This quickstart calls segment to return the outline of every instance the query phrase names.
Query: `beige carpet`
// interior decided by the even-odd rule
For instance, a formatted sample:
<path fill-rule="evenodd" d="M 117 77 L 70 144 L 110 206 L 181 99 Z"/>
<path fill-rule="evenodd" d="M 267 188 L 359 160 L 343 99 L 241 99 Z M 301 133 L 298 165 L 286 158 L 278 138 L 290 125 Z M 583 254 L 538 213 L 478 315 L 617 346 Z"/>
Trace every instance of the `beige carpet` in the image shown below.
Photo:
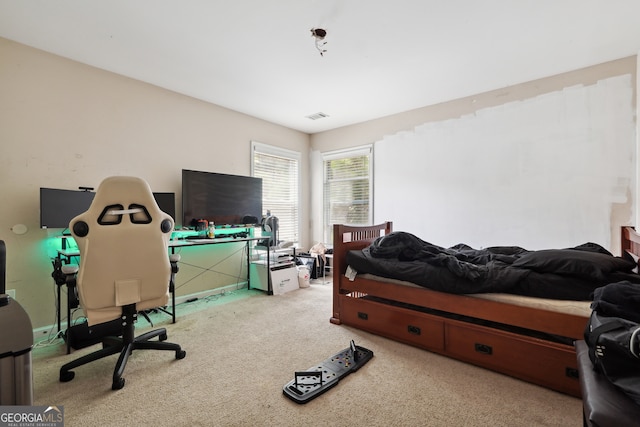
<path fill-rule="evenodd" d="M 133 354 L 125 371 L 126 386 L 120 391 L 111 391 L 111 378 L 116 356 L 75 369 L 76 378 L 67 384 L 58 382 L 58 370 L 62 364 L 96 347 L 66 355 L 62 344 L 34 350 L 34 403 L 38 405 L 64 405 L 65 426 L 280 426 L 561 426 L 581 426 L 581 401 L 577 399 L 479 368 L 347 327 L 330 324 L 331 302 L 331 285 L 318 284 L 279 296 L 267 296 L 257 291 L 240 291 L 213 301 L 201 301 L 178 307 L 178 322 L 172 325 L 164 318 L 160 323 L 167 327 L 170 341 L 179 342 L 188 353 L 184 360 L 175 360 L 172 352 L 138 351 Z M 374 352 L 374 358 L 360 370 L 345 378 L 334 388 L 307 404 L 299 405 L 282 396 L 282 387 L 293 378 L 294 371 L 306 369 L 348 346 L 350 339 Z"/>

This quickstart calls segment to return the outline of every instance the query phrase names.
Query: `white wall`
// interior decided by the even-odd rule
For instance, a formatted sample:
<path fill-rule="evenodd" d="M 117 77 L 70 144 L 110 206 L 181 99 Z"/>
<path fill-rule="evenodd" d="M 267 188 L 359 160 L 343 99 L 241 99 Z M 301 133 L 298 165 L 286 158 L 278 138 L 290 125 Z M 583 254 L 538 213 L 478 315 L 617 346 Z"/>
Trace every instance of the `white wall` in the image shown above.
<path fill-rule="evenodd" d="M 640 87 L 640 74 L 636 72 L 636 80 L 635 84 L 636 90 L 635 94 L 636 104 L 636 167 L 635 171 L 636 175 L 636 189 L 640 189 L 640 163 L 638 160 L 638 153 L 640 153 L 640 121 L 638 121 L 637 115 L 640 110 L 640 98 L 637 94 Z M 640 225 L 640 207 L 638 206 L 640 202 L 636 201 L 635 219 L 631 224 L 636 226 Z M 640 69 L 640 51 L 636 58 L 636 69 Z"/>
<path fill-rule="evenodd" d="M 386 137 L 375 143 L 375 223 L 392 218 L 396 229 L 410 231 L 432 242 L 446 246 L 463 242 L 475 247 L 515 244 L 531 249 L 566 247 L 592 241 L 609 247 L 612 237 L 610 219 L 616 205 L 626 205 L 635 192 L 635 142 L 633 88 L 631 74 L 603 79 L 590 86 L 575 86 L 527 99 L 484 109 L 455 119 L 428 123 L 409 131 Z M 633 221 L 630 211 L 626 223 Z"/>
<path fill-rule="evenodd" d="M 635 138 L 636 57 L 629 57 L 603 64 L 407 112 L 311 136 L 314 195 L 322 192 L 321 152 L 374 143 L 374 222 L 394 221 L 395 228 L 413 232 L 426 240 L 443 245 L 465 242 L 479 247 L 500 244 L 540 247 L 558 247 L 592 240 L 619 253 L 619 226 L 633 224 L 636 201 Z M 321 208 L 312 209 L 313 240 L 320 239 Z"/>

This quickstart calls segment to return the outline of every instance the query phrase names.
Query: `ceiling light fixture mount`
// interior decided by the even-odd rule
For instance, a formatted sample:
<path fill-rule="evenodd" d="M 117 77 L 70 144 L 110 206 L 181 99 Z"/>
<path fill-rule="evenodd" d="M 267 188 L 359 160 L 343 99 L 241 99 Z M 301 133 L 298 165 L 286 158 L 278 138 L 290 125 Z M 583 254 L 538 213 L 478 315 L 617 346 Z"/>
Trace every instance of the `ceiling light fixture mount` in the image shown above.
<path fill-rule="evenodd" d="M 315 39 L 315 45 L 321 56 L 323 56 L 326 51 L 327 51 L 324 47 L 327 42 L 323 40 L 326 37 L 327 33 L 325 29 L 317 28 L 312 28 L 311 30 L 311 34 Z"/>

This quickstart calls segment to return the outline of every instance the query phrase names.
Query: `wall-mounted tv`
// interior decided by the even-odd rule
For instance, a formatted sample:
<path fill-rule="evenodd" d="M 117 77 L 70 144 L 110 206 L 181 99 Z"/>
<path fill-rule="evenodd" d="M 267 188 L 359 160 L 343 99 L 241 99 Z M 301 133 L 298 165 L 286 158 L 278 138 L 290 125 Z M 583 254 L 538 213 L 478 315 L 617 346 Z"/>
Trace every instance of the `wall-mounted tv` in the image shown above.
<path fill-rule="evenodd" d="M 228 224 L 232 225 L 249 224 L 259 224 L 262 216 L 262 178 L 190 170 L 182 169 L 182 190 L 183 226 L 192 226 L 192 221 L 201 219 L 212 221 L 216 224 Z"/>
<path fill-rule="evenodd" d="M 94 197 L 95 192 L 46 188 L 40 188 L 40 228 L 57 228 L 66 229 L 71 219 L 84 212 L 88 209 Z"/>
<path fill-rule="evenodd" d="M 59 228 L 66 229 L 73 218 L 89 209 L 95 195 L 95 192 L 45 188 L 40 188 L 40 224 L 41 228 Z M 175 219 L 175 193 L 163 192 L 154 192 L 153 195 L 160 209 Z"/>

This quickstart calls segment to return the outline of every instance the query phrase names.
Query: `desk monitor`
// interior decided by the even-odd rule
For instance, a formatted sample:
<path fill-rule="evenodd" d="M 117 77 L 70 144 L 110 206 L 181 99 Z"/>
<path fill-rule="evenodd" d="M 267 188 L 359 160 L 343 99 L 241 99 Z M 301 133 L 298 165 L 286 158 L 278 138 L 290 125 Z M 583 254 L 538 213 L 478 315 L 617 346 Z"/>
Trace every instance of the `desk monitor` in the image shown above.
<path fill-rule="evenodd" d="M 156 201 L 161 211 L 162 211 L 170 215 L 175 221 L 176 215 L 175 210 L 176 212 L 175 193 L 171 192 L 154 192 L 153 194 Z"/>
<path fill-rule="evenodd" d="M 59 228 L 64 229 L 68 228 L 69 222 L 76 216 L 86 211 L 89 207 L 94 197 L 95 192 L 46 188 L 40 188 L 40 224 L 41 228 Z"/>
<path fill-rule="evenodd" d="M 88 210 L 95 194 L 94 192 L 46 188 L 40 188 L 40 224 L 41 228 L 59 228 L 64 229 L 68 228 L 69 222 L 76 216 Z M 175 193 L 163 192 L 154 192 L 154 197 L 160 209 L 175 219 Z"/>

